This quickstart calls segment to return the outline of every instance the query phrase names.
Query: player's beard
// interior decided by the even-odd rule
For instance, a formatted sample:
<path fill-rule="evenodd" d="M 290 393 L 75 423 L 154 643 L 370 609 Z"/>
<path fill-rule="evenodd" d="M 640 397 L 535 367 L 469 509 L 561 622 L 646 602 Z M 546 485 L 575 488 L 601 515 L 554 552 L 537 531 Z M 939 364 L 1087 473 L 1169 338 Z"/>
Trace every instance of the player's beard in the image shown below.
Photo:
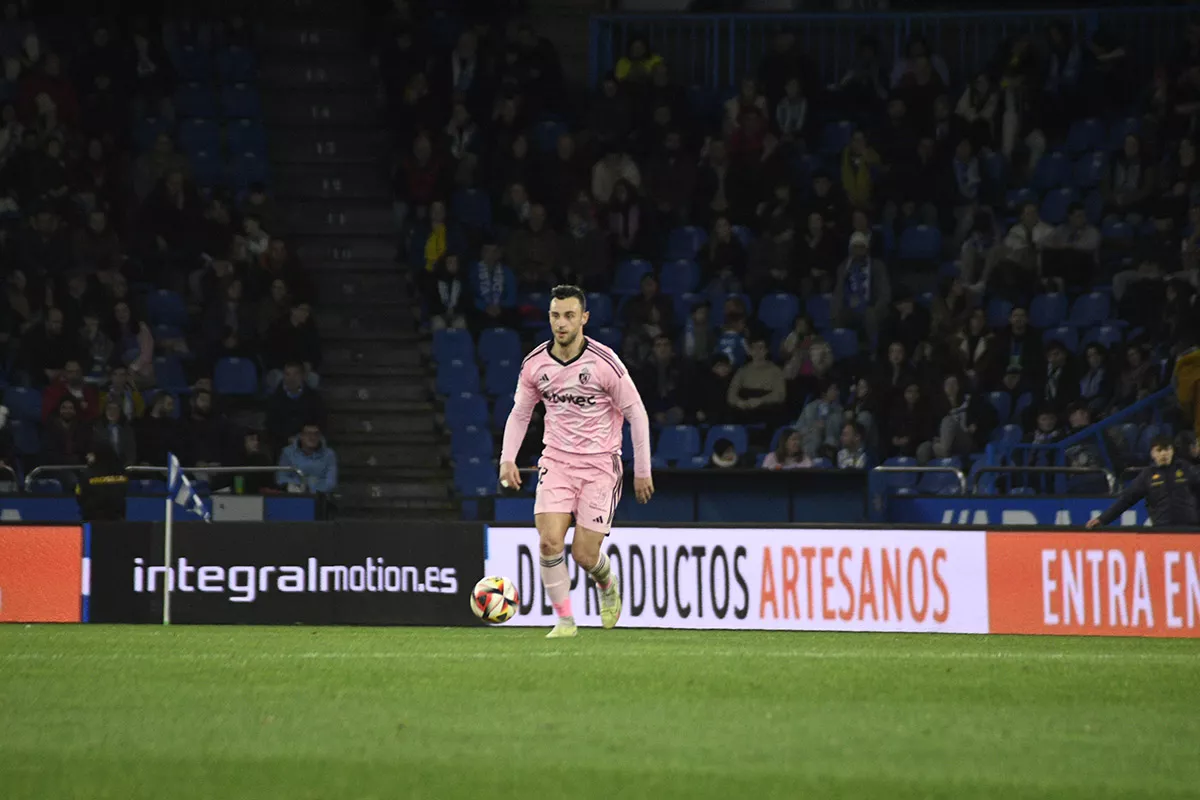
<path fill-rule="evenodd" d="M 572 348 L 576 343 L 582 331 L 578 329 L 566 335 L 570 337 L 564 340 L 559 338 L 557 332 L 555 335 L 555 341 L 558 346 L 564 349 Z"/>

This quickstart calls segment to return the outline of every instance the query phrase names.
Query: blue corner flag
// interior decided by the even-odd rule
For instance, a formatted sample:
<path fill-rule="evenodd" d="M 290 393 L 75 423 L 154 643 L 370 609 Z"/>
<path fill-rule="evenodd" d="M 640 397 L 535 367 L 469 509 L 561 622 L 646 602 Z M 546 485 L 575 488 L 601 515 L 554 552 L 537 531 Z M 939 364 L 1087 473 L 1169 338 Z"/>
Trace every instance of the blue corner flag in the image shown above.
<path fill-rule="evenodd" d="M 186 508 L 202 518 L 207 522 L 211 522 L 211 514 L 207 505 L 204 501 L 195 491 L 194 487 L 184 473 L 177 458 L 173 453 L 168 453 L 168 495 L 173 497 L 175 503 Z"/>

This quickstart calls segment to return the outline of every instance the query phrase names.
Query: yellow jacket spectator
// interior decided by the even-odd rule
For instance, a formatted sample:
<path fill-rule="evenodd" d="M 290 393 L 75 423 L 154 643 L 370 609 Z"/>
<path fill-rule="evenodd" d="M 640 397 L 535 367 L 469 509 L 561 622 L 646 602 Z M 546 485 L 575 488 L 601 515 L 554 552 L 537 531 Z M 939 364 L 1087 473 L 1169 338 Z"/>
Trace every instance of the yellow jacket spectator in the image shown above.
<path fill-rule="evenodd" d="M 869 209 L 872 205 L 875 174 L 882 162 L 877 152 L 869 147 L 864 132 L 856 131 L 847 147 L 843 150 L 841 171 L 843 188 L 848 199 L 854 208 Z"/>
<path fill-rule="evenodd" d="M 664 62 L 660 56 L 652 52 L 647 41 L 641 37 L 637 37 L 630 42 L 626 56 L 621 58 L 617 63 L 614 70 L 614 75 L 618 81 L 627 81 L 648 82 L 655 67 Z"/>

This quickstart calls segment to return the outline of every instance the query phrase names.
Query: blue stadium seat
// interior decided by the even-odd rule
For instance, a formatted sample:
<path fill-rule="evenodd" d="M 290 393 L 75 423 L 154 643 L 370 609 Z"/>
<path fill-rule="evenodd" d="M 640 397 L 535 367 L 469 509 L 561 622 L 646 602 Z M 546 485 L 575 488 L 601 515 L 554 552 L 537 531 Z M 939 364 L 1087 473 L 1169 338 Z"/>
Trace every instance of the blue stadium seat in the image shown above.
<path fill-rule="evenodd" d="M 491 423 L 495 431 L 503 431 L 510 413 L 515 403 L 515 395 L 506 393 L 498 396 L 495 401 L 491 417 Z"/>
<path fill-rule="evenodd" d="M 181 117 L 190 117 L 213 118 L 218 116 L 216 99 L 209 86 L 196 82 L 184 84 L 176 88 L 174 99 L 175 112 Z"/>
<path fill-rule="evenodd" d="M 979 158 L 983 174 L 983 179 L 993 187 L 1000 187 L 1004 185 L 1007 168 L 1007 164 L 1002 153 L 997 151 L 993 151 Z"/>
<path fill-rule="evenodd" d="M 1072 306 L 1069 317 L 1070 324 L 1080 327 L 1088 327 L 1105 323 L 1110 317 L 1110 297 L 1107 293 L 1099 292 L 1092 292 L 1078 297 Z"/>
<path fill-rule="evenodd" d="M 1070 204 L 1077 201 L 1077 194 L 1073 188 L 1060 188 L 1048 191 L 1043 200 L 1039 212 L 1043 221 L 1052 225 L 1059 225 L 1065 223 Z"/>
<path fill-rule="evenodd" d="M 634 449 L 631 431 L 631 426 L 626 422 L 622 428 L 622 446 L 621 455 L 622 461 L 626 463 L 631 462 L 634 458 Z"/>
<path fill-rule="evenodd" d="M 157 290 L 148 295 L 146 299 L 147 314 L 152 324 L 161 324 L 170 325 L 181 328 L 186 326 L 188 319 L 186 307 L 183 299 L 178 293 L 167 290 Z"/>
<path fill-rule="evenodd" d="M 1122 150 L 1124 144 L 1124 140 L 1127 135 L 1140 133 L 1141 119 L 1135 116 L 1130 116 L 1113 122 L 1109 129 L 1107 141 L 1105 147 L 1110 152 L 1116 152 Z"/>
<path fill-rule="evenodd" d="M 534 291 L 536 292 L 523 292 L 518 295 L 517 305 L 525 316 L 522 322 L 522 328 L 544 329 L 544 335 L 536 339 L 537 342 L 546 342 L 550 337 L 550 331 L 547 316 L 549 301 L 549 296 L 547 292 Z"/>
<path fill-rule="evenodd" d="M 1065 146 L 1067 151 L 1072 155 L 1078 155 L 1087 151 L 1103 149 L 1107 145 L 1108 133 L 1103 124 L 1098 118 L 1093 117 L 1077 120 L 1071 124 Z"/>
<path fill-rule="evenodd" d="M 1073 353 L 1077 351 L 1079 346 L 1078 334 L 1075 328 L 1065 325 L 1047 329 L 1043 333 L 1043 344 L 1047 346 L 1053 341 L 1057 341 L 1064 345 L 1069 352 Z"/>
<path fill-rule="evenodd" d="M 668 236 L 665 258 L 667 261 L 692 260 L 707 241 L 708 235 L 704 230 L 696 226 L 686 226 L 673 229 Z"/>
<path fill-rule="evenodd" d="M 494 445 L 491 431 L 483 425 L 468 425 L 451 430 L 451 455 L 455 460 L 470 458 L 491 458 L 494 453 Z"/>
<path fill-rule="evenodd" d="M 1006 392 L 990 392 L 986 396 L 996 413 L 998 421 L 1003 424 L 1009 420 L 1011 413 L 1011 400 L 1010 395 Z"/>
<path fill-rule="evenodd" d="M 489 422 L 489 414 L 485 397 L 470 393 L 460 393 L 447 397 L 445 404 L 445 419 L 446 427 L 452 430 L 472 425 L 481 426 Z"/>
<path fill-rule="evenodd" d="M 675 462 L 699 454 L 701 449 L 700 434 L 694 426 L 688 425 L 665 426 L 661 432 L 653 454 L 670 462 Z"/>
<path fill-rule="evenodd" d="M 31 421 L 22 419 L 15 419 L 10 422 L 14 439 L 14 445 L 16 452 L 20 455 L 38 455 L 41 451 L 41 442 L 37 424 Z"/>
<path fill-rule="evenodd" d="M 620 295 L 634 295 L 640 293 L 641 281 L 644 275 L 654 272 L 650 262 L 639 259 L 629 259 L 618 264 L 612 288 L 612 293 Z"/>
<path fill-rule="evenodd" d="M 1013 307 L 1013 303 L 1000 297 L 993 296 L 989 301 L 986 310 L 986 317 L 988 326 L 994 328 L 1000 328 L 1008 325 L 1011 312 Z"/>
<path fill-rule="evenodd" d="M 668 295 L 678 295 L 693 292 L 698 288 L 700 279 L 700 268 L 694 261 L 686 259 L 669 261 L 662 266 L 660 284 L 661 292 Z"/>
<path fill-rule="evenodd" d="M 180 145 L 184 153 L 189 155 L 200 151 L 215 153 L 219 152 L 221 145 L 219 128 L 216 123 L 209 119 L 197 118 L 183 120 L 180 124 L 178 137 Z"/>
<path fill-rule="evenodd" d="M 681 460 L 674 465 L 678 469 L 690 469 L 688 470 L 702 469 L 708 466 L 711 458 L 704 455 L 696 455 Z"/>
<path fill-rule="evenodd" d="M 1045 154 L 1038 162 L 1031 179 L 1031 185 L 1038 191 L 1046 191 L 1068 184 L 1071 173 L 1071 164 L 1063 153 L 1053 152 Z"/>
<path fill-rule="evenodd" d="M 1006 194 L 1005 199 L 1006 207 L 1014 212 L 1018 212 L 1023 206 L 1030 203 L 1038 204 L 1038 194 L 1034 189 L 1027 187 L 1023 187 L 1009 190 Z"/>
<path fill-rule="evenodd" d="M 1076 187 L 1090 189 L 1099 185 L 1103 178 L 1107 162 L 1104 152 L 1094 152 L 1080 157 L 1075 163 L 1073 169 L 1073 182 Z"/>
<path fill-rule="evenodd" d="M 893 494 L 902 489 L 915 489 L 918 483 L 919 477 L 918 473 L 913 472 L 905 473 L 894 473 L 886 472 L 879 474 L 889 494 Z M 906 457 L 893 457 L 885 460 L 881 465 L 887 467 L 914 467 L 918 464 L 914 458 Z"/>
<path fill-rule="evenodd" d="M 1008 446 L 1019 444 L 1023 437 L 1023 432 L 1020 424 L 1006 424 L 997 427 L 992 435 L 992 442 Z"/>
<path fill-rule="evenodd" d="M 590 326 L 603 327 L 611 324 L 613 320 L 613 305 L 610 295 L 593 292 L 586 295 Z"/>
<path fill-rule="evenodd" d="M 833 464 L 829 459 L 821 457 L 812 459 L 812 469 L 833 469 Z"/>
<path fill-rule="evenodd" d="M 1112 427 L 1113 434 L 1115 437 L 1118 451 L 1122 456 L 1129 457 L 1134 456 L 1137 448 L 1140 431 L 1139 426 L 1135 423 L 1123 423 Z"/>
<path fill-rule="evenodd" d="M 589 334 L 592 338 L 619 353 L 623 340 L 623 334 L 620 328 L 609 326 L 596 329 Z"/>
<path fill-rule="evenodd" d="M 215 151 L 196 151 L 188 154 L 192 178 L 197 185 L 204 188 L 209 188 L 221 185 L 226 177 L 223 163 Z"/>
<path fill-rule="evenodd" d="M 64 487 L 59 479 L 50 477 L 35 478 L 30 487 L 31 493 L 41 495 L 60 494 L 64 494 Z"/>
<path fill-rule="evenodd" d="M 1029 323 L 1037 328 L 1047 328 L 1059 325 L 1066 319 L 1068 311 L 1068 301 L 1066 295 L 1059 292 L 1036 295 L 1029 306 Z"/>
<path fill-rule="evenodd" d="M 559 138 L 564 134 L 570 132 L 562 122 L 557 120 L 547 119 L 537 123 L 530 129 L 529 137 L 535 151 L 540 154 L 547 155 L 555 152 Z"/>
<path fill-rule="evenodd" d="M 154 358 L 154 372 L 157 385 L 162 390 L 170 392 L 186 391 L 189 387 L 182 364 L 178 358 L 159 356 Z"/>
<path fill-rule="evenodd" d="M 742 245 L 747 252 L 753 245 L 755 240 L 755 236 L 752 230 L 746 226 L 742 225 L 733 225 L 732 232 Z"/>
<path fill-rule="evenodd" d="M 1081 346 L 1085 347 L 1092 343 L 1096 343 L 1110 350 L 1121 345 L 1123 341 L 1122 333 L 1120 327 L 1105 324 L 1095 327 L 1086 331 L 1081 341 Z"/>
<path fill-rule="evenodd" d="M 42 393 L 40 389 L 17 386 L 11 386 L 4 390 L 4 403 L 10 411 L 14 419 L 35 422 L 40 421 L 42 409 Z"/>
<path fill-rule="evenodd" d="M 460 463 L 456 462 L 454 469 L 454 486 L 461 494 L 469 496 L 490 496 L 495 494 L 498 486 L 497 470 L 489 459 L 475 457 L 465 459 Z"/>
<path fill-rule="evenodd" d="M 1032 393 L 1026 392 L 1019 396 L 1016 402 L 1013 406 L 1012 419 L 1020 423 L 1022 416 L 1027 409 L 1031 407 L 1033 400 Z"/>
<path fill-rule="evenodd" d="M 917 487 L 918 493 L 927 494 L 961 494 L 961 486 L 957 478 L 953 473 L 945 472 L 930 472 L 922 475 Z M 925 466 L 961 469 L 962 463 L 958 457 L 940 459 L 934 459 Z"/>
<path fill-rule="evenodd" d="M 439 395 L 447 396 L 465 393 L 476 393 L 480 391 L 480 383 L 478 370 L 473 362 L 457 359 L 439 363 L 436 376 L 436 390 Z"/>
<path fill-rule="evenodd" d="M 487 329 L 481 332 L 477 346 L 477 351 L 480 359 L 486 363 L 498 361 L 514 361 L 519 364 L 522 359 L 522 349 L 519 334 L 511 329 L 498 327 Z"/>
<path fill-rule="evenodd" d="M 262 117 L 261 99 L 256 89 L 246 83 L 240 83 L 223 87 L 221 91 L 221 106 L 224 118 L 233 119 L 248 118 L 257 119 Z"/>
<path fill-rule="evenodd" d="M 153 117 L 144 117 L 134 123 L 132 133 L 136 148 L 140 151 L 147 151 L 152 149 L 158 136 L 163 133 L 170 135 L 173 129 L 172 123 L 165 118 Z"/>
<path fill-rule="evenodd" d="M 516 387 L 521 365 L 521 359 L 497 360 L 486 365 L 484 387 L 487 394 L 492 397 L 513 393 Z"/>
<path fill-rule="evenodd" d="M 257 71 L 254 55 L 250 50 L 244 47 L 233 45 L 218 52 L 215 57 L 216 71 L 221 83 L 228 84 L 249 83 L 255 80 Z"/>
<path fill-rule="evenodd" d="M 1139 431 L 1137 442 L 1133 455 L 1139 459 L 1149 459 L 1150 449 L 1152 440 L 1161 434 L 1167 433 L 1167 431 L 1159 426 L 1152 424 L 1148 424 Z"/>
<path fill-rule="evenodd" d="M 432 354 L 435 363 L 440 364 L 455 360 L 469 361 L 475 358 L 475 347 L 469 331 L 462 329 L 444 329 L 433 332 Z"/>
<path fill-rule="evenodd" d="M 656 456 L 651 456 L 651 467 L 655 470 L 670 468 L 670 464 L 665 460 Z"/>
<path fill-rule="evenodd" d="M 1133 239 L 1134 231 L 1127 223 L 1119 220 L 1105 220 L 1101 227 L 1101 234 L 1104 239 L 1120 242 L 1128 242 Z"/>
<path fill-rule="evenodd" d="M 213 60 L 209 52 L 201 47 L 193 45 L 184 45 L 179 47 L 173 47 L 169 49 L 168 55 L 180 81 L 201 83 L 206 82 L 211 78 L 213 69 Z"/>
<path fill-rule="evenodd" d="M 906 261 L 934 261 L 940 258 L 942 250 L 942 234 L 936 227 L 925 225 L 917 225 L 906 229 L 902 234 L 898 246 L 898 254 L 900 259 Z"/>
<path fill-rule="evenodd" d="M 259 121 L 251 119 L 238 119 L 229 121 L 226 127 L 226 134 L 230 153 L 253 153 L 262 158 L 266 158 L 267 142 L 265 129 Z"/>
<path fill-rule="evenodd" d="M 841 153 L 851 141 L 855 128 L 854 123 L 848 120 L 842 120 L 827 123 L 822 130 L 820 141 L 819 152 L 825 155 L 836 155 Z"/>
<path fill-rule="evenodd" d="M 773 331 L 792 330 L 794 319 L 800 314 L 800 302 L 797 296 L 787 293 L 779 293 L 765 296 L 762 300 L 758 309 L 758 317 L 761 322 Z"/>
<path fill-rule="evenodd" d="M 492 211 L 490 199 L 485 191 L 471 188 L 458 190 L 454 194 L 451 201 L 451 215 L 467 228 L 475 230 L 489 230 L 492 223 Z"/>
<path fill-rule="evenodd" d="M 268 161 L 263 155 L 253 152 L 233 153 L 228 168 L 228 184 L 236 189 L 243 190 L 247 189 L 254 184 L 264 184 L 269 183 L 269 168 Z"/>
<path fill-rule="evenodd" d="M 248 359 L 240 358 L 222 358 L 217 361 L 214 368 L 213 381 L 214 390 L 217 394 L 232 395 L 252 395 L 258 391 L 258 374 L 254 363 Z"/>
<path fill-rule="evenodd" d="M 684 293 L 673 297 L 673 308 L 676 320 L 681 323 L 686 322 L 690 316 L 693 309 L 707 300 L 703 295 L 694 293 Z"/>
<path fill-rule="evenodd" d="M 827 332 L 825 337 L 831 348 L 834 360 L 838 361 L 856 357 L 859 353 L 858 334 L 853 330 L 842 328 L 836 328 Z"/>
<path fill-rule="evenodd" d="M 735 298 L 741 301 L 745 308 L 748 316 L 752 316 L 754 312 L 753 302 L 749 295 L 745 294 L 718 294 L 710 294 L 708 298 L 711 304 L 710 315 L 710 321 L 714 326 L 719 327 L 724 324 L 724 304 L 727 299 Z"/>
<path fill-rule="evenodd" d="M 929 309 L 934 298 L 934 292 L 930 291 L 926 291 L 917 295 L 916 301 L 918 305 L 924 308 Z"/>
<path fill-rule="evenodd" d="M 1103 198 L 1098 190 L 1093 190 L 1084 198 L 1083 202 L 1086 216 L 1089 223 L 1093 225 L 1099 225 L 1102 219 L 1104 203 Z"/>
<path fill-rule="evenodd" d="M 832 293 L 810 295 L 807 299 L 806 304 L 807 315 L 812 319 L 814 327 L 820 331 L 824 331 L 832 326 Z"/>
<path fill-rule="evenodd" d="M 707 461 L 711 456 L 717 442 L 722 439 L 730 441 L 739 455 L 744 455 L 748 448 L 748 434 L 746 428 L 741 425 L 716 425 L 710 428 L 706 436 L 703 452 Z"/>

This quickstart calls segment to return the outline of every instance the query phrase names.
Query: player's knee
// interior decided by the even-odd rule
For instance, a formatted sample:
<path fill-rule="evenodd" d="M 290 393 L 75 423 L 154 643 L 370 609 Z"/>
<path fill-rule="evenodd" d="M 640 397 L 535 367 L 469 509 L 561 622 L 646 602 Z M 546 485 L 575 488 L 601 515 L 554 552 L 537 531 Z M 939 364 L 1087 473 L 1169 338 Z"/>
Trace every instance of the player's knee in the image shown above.
<path fill-rule="evenodd" d="M 563 552 L 565 547 L 563 538 L 541 534 L 539 544 L 540 553 L 542 557 L 551 557 L 559 554 Z"/>
<path fill-rule="evenodd" d="M 580 542 L 575 542 L 572 546 L 572 556 L 576 563 L 585 570 L 590 570 L 595 567 L 599 559 L 599 545 L 590 543 Z"/>

